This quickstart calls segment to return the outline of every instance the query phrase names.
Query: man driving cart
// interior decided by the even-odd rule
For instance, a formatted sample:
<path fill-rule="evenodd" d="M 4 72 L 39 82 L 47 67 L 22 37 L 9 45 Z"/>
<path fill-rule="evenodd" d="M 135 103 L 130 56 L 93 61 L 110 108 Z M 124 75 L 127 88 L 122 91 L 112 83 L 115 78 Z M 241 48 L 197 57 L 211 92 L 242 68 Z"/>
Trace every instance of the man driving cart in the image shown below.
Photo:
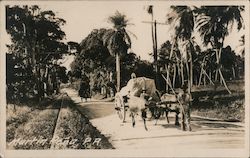
<path fill-rule="evenodd" d="M 188 82 L 185 82 L 182 88 L 183 91 L 180 92 L 177 97 L 180 102 L 182 107 L 183 107 L 183 111 L 181 113 L 181 128 L 184 132 L 186 130 L 191 131 L 190 120 L 191 122 L 190 111 L 190 107 L 192 99 L 192 97 L 190 93 L 188 91 Z"/>

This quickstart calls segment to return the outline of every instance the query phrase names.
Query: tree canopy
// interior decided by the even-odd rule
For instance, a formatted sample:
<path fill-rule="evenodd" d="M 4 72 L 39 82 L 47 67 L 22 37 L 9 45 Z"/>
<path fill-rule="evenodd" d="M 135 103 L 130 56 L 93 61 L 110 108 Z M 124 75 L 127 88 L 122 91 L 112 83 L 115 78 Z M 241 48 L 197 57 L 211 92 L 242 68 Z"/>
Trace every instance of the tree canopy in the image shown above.
<path fill-rule="evenodd" d="M 6 32 L 10 35 L 11 39 L 11 44 L 6 47 L 8 47 L 7 58 L 7 67 L 8 71 L 7 76 L 7 82 L 10 90 L 13 85 L 14 89 L 18 90 L 20 95 L 25 88 L 30 94 L 24 93 L 27 97 L 30 95 L 34 95 L 42 98 L 45 94 L 49 94 L 49 87 L 52 86 L 50 81 L 58 77 L 58 82 L 61 76 L 55 76 L 60 69 L 57 64 L 58 59 L 62 58 L 63 54 L 68 54 L 68 45 L 61 41 L 65 38 L 65 34 L 61 27 L 67 22 L 62 19 L 57 17 L 54 12 L 50 10 L 44 11 L 40 9 L 37 5 L 27 6 L 16 6 L 6 6 Z M 14 88 L 19 85 L 24 85 L 24 89 Z"/>

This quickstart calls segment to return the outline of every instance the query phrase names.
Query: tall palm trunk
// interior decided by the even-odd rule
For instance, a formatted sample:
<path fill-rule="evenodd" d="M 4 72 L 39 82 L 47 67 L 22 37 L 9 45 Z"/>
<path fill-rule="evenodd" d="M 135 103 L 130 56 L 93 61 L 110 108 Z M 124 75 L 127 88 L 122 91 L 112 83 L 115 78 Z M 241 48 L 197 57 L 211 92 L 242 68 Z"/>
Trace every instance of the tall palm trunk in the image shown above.
<path fill-rule="evenodd" d="M 235 79 L 236 78 L 235 69 L 233 65 L 232 67 L 232 71 L 233 79 Z"/>
<path fill-rule="evenodd" d="M 231 92 L 228 87 L 223 76 L 222 72 L 221 71 L 221 67 L 219 67 L 216 71 L 218 70 L 218 72 L 220 76 L 220 78 L 224 86 L 229 93 L 230 95 L 231 93 Z M 224 40 L 224 39 L 223 37 L 222 45 L 219 50 L 218 53 L 218 57 L 217 61 L 218 63 L 216 64 L 220 64 L 221 53 L 222 51 Z"/>
<path fill-rule="evenodd" d="M 191 92 L 191 88 L 190 77 L 191 79 L 190 74 L 190 70 L 189 66 L 188 61 L 185 63 L 187 72 L 186 75 L 187 73 L 188 87 L 188 92 L 190 93 Z"/>
<path fill-rule="evenodd" d="M 205 61 L 206 57 L 204 57 L 202 62 L 200 74 L 198 86 L 200 86 L 202 78 L 204 66 L 205 65 Z"/>
<path fill-rule="evenodd" d="M 192 62 L 193 58 L 192 60 L 192 55 L 190 52 L 190 65 L 189 63 L 190 67 L 190 85 L 192 88 L 193 84 L 193 62 L 192 64 L 193 60 Z"/>
<path fill-rule="evenodd" d="M 209 72 L 210 84 L 214 83 L 212 81 L 212 72 L 210 70 Z"/>
<path fill-rule="evenodd" d="M 173 53 L 174 46 L 176 42 L 176 38 L 173 38 L 173 41 L 170 52 L 169 60 L 171 60 Z M 170 64 L 169 62 L 167 69 L 167 79 L 169 79 L 169 77 L 170 73 L 169 75 L 170 69 Z M 169 87 L 168 83 L 166 86 L 166 90 L 168 90 L 168 85 Z M 171 84 L 170 82 L 169 84 Z"/>
<path fill-rule="evenodd" d="M 120 74 L 121 76 L 120 67 L 120 57 L 119 53 L 116 53 L 116 71 L 117 85 L 117 92 L 121 91 L 120 90 L 120 86 L 121 78 Z"/>
<path fill-rule="evenodd" d="M 175 88 L 175 84 L 176 76 L 176 64 L 173 64 L 174 71 L 173 78 L 173 85 L 172 83 L 173 88 Z"/>
<path fill-rule="evenodd" d="M 183 86 L 184 82 L 184 68 L 182 67 L 184 67 L 182 59 L 181 60 L 181 66 L 180 64 L 181 68 L 181 83 Z"/>
<path fill-rule="evenodd" d="M 215 54 L 216 52 L 216 64 L 219 65 L 219 55 L 218 50 L 217 48 Z M 218 79 L 218 68 L 216 68 L 215 75 L 215 81 L 219 80 Z"/>
<path fill-rule="evenodd" d="M 205 74 L 203 78 L 204 86 L 206 85 L 206 78 Z"/>
<path fill-rule="evenodd" d="M 189 93 L 191 93 L 191 89 L 193 84 L 193 73 L 192 58 L 192 54 L 190 50 L 189 52 L 187 48 L 186 50 L 188 51 L 185 53 L 188 53 L 190 59 L 189 60 L 187 55 L 187 61 L 186 65 L 187 69 L 188 81 L 188 87 Z"/>
<path fill-rule="evenodd" d="M 177 74 L 178 78 L 178 82 L 181 83 L 181 73 L 180 62 L 178 60 L 177 64 L 177 68 L 178 76 Z"/>
<path fill-rule="evenodd" d="M 169 79 L 169 71 L 168 66 L 169 65 L 165 64 L 165 68 L 167 72 L 167 79 L 166 83 L 167 81 L 166 88 L 166 92 L 168 92 L 169 81 L 168 83 Z"/>

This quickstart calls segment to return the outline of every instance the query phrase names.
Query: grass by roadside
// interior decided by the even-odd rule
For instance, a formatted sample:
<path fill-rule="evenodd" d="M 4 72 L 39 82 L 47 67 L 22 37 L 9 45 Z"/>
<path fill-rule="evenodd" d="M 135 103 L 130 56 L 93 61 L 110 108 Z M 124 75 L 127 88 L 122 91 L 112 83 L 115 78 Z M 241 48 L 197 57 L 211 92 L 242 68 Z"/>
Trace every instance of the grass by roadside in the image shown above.
<path fill-rule="evenodd" d="M 193 96 L 194 100 L 192 106 L 192 114 L 193 114 L 204 117 L 215 118 L 230 121 L 244 122 L 245 116 L 245 90 L 244 81 L 240 80 L 238 81 L 234 81 L 228 82 L 228 86 L 232 93 L 233 94 L 229 94 L 222 85 L 218 86 L 215 90 L 214 86 L 199 87 L 195 87 L 194 89 Z"/>
<path fill-rule="evenodd" d="M 52 148 L 55 149 L 112 149 L 113 147 L 109 142 L 107 138 L 103 135 L 89 122 L 88 118 L 80 113 L 75 107 L 76 106 L 74 102 L 68 97 L 64 98 L 63 108 L 62 108 L 58 119 L 58 123 L 55 130 L 54 141 L 57 143 L 52 143 Z"/>
<path fill-rule="evenodd" d="M 55 123 L 59 109 L 57 105 L 61 102 L 58 100 L 55 102 L 47 102 L 47 106 L 41 105 L 38 109 L 35 105 L 34 107 L 24 105 L 20 107 L 17 106 L 16 112 L 8 108 L 7 111 L 7 122 L 6 127 L 7 131 L 6 132 L 7 148 L 12 149 L 50 149 L 50 141 L 53 135 Z"/>
<path fill-rule="evenodd" d="M 68 97 L 62 97 L 49 101 L 43 101 L 43 103 L 38 103 L 33 105 L 16 105 L 14 110 L 14 104 L 9 104 L 6 112 L 7 116 L 6 121 L 6 137 L 7 149 L 65 149 L 112 149 L 113 147 L 109 142 L 107 138 L 102 135 L 89 121 L 87 117 L 81 114 L 75 107 L 75 103 Z M 61 104 L 63 109 L 60 110 Z"/>
<path fill-rule="evenodd" d="M 210 103 L 208 102 L 203 102 L 197 103 L 201 106 L 198 106 L 192 107 L 192 114 L 205 117 L 220 119 L 228 121 L 244 122 L 245 116 L 245 106 L 244 99 L 240 99 L 226 103 L 223 103 L 219 101 L 210 101 Z M 207 105 L 210 104 L 210 106 Z"/>
<path fill-rule="evenodd" d="M 23 124 L 28 121 L 31 116 L 30 115 L 31 110 L 32 112 L 32 108 L 25 106 L 16 106 L 15 109 L 17 110 L 14 110 L 14 106 L 16 105 L 10 104 L 9 104 L 6 111 L 6 140 L 7 142 L 11 142 L 15 137 L 15 134 L 18 127 L 22 124 Z"/>

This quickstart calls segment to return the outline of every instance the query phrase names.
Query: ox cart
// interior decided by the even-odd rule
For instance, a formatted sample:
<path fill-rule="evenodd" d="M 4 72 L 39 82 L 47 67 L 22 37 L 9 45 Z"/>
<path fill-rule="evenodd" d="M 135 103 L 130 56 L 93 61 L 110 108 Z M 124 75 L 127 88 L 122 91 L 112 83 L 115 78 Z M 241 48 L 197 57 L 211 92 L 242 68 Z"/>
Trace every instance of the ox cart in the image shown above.
<path fill-rule="evenodd" d="M 160 102 L 160 97 L 155 85 L 155 83 L 153 79 L 151 79 L 143 77 L 137 77 L 139 78 L 134 78 L 129 80 L 126 86 L 121 89 L 120 92 L 116 93 L 115 98 L 115 108 L 120 119 L 124 122 L 126 117 L 126 111 L 128 110 L 129 106 L 129 101 L 131 98 L 134 99 L 139 99 L 136 101 L 141 101 L 141 95 L 143 92 L 147 95 L 144 97 L 148 96 L 147 100 L 150 99 L 152 103 L 152 101 L 158 102 L 159 100 Z"/>
<path fill-rule="evenodd" d="M 168 119 L 167 114 L 169 111 L 176 112 L 176 120 L 175 124 L 178 124 L 178 115 L 180 110 L 178 102 L 176 95 L 170 94 L 164 94 L 161 96 L 159 92 L 156 88 L 154 80 L 152 79 L 147 78 L 143 77 L 137 77 L 139 78 L 134 78 L 129 80 L 126 86 L 121 89 L 115 96 L 115 108 L 119 118 L 125 123 L 127 112 L 130 112 L 130 116 L 132 116 L 132 119 L 133 127 L 135 123 L 134 116 L 137 112 L 140 113 L 144 121 L 145 127 L 146 130 L 146 124 L 146 119 L 145 121 L 147 111 L 151 111 L 151 117 L 158 119 L 163 112 L 166 112 L 167 121 Z"/>

